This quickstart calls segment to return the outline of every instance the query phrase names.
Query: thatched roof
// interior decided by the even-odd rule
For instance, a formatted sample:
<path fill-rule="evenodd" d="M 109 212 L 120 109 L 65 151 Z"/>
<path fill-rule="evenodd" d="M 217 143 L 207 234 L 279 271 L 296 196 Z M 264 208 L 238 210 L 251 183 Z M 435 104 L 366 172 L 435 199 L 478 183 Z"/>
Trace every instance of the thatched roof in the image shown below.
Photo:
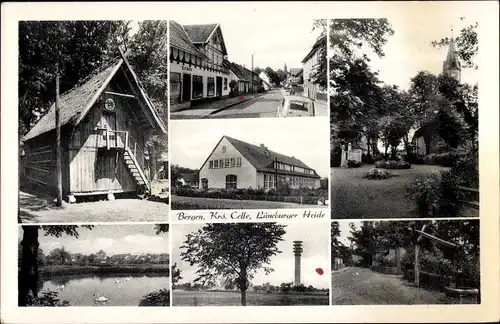
<path fill-rule="evenodd" d="M 122 53 L 121 58 L 113 60 L 110 64 L 106 65 L 90 76 L 80 84 L 60 95 L 60 125 L 63 126 L 69 124 L 77 125 L 82 120 L 99 97 L 117 72 L 121 68 L 128 70 L 132 77 L 143 102 L 145 103 L 144 107 L 149 111 L 147 112 L 155 122 L 155 127 L 166 133 L 166 128 L 153 107 L 150 100 L 137 77 Z M 24 137 L 24 141 L 31 139 L 55 129 L 55 102 L 49 110 L 33 127 Z"/>

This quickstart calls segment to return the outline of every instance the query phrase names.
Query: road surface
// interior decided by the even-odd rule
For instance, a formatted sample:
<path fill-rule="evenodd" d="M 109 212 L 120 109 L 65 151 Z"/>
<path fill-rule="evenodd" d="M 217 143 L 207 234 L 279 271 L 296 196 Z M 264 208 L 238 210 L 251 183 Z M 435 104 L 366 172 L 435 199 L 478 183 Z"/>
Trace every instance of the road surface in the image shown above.
<path fill-rule="evenodd" d="M 269 117 L 276 117 L 278 107 L 283 97 L 281 90 L 271 90 L 263 95 L 226 109 L 211 115 L 205 118 L 246 118 Z"/>
<path fill-rule="evenodd" d="M 382 274 L 366 268 L 361 268 L 354 267 L 350 268 L 345 268 L 332 273 L 332 305 L 397 305 L 420 304 L 449 304 L 457 301 L 446 297 L 444 293 L 415 287 L 410 283 L 402 279 L 403 276 Z"/>

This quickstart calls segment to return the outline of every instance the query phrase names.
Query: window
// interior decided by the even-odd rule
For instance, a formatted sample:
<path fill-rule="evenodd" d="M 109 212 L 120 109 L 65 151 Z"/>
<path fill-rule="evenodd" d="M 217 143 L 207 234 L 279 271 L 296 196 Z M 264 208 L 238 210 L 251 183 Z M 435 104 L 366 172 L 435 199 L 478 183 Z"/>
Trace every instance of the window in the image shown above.
<path fill-rule="evenodd" d="M 235 158 L 231 158 L 230 161 L 230 165 L 231 167 L 235 167 Z"/>
<path fill-rule="evenodd" d="M 222 153 L 226 153 L 226 146 L 222 146 Z"/>
<path fill-rule="evenodd" d="M 179 73 L 170 72 L 170 103 L 172 104 L 176 104 L 180 102 L 181 100 L 181 74 Z"/>
<path fill-rule="evenodd" d="M 290 109 L 292 110 L 307 111 L 305 112 L 309 111 L 310 107 L 310 104 L 307 102 L 295 101 L 291 101 L 290 104 Z"/>
<path fill-rule="evenodd" d="M 207 80 L 207 96 L 214 96 L 215 94 L 215 82 L 213 77 L 208 77 Z"/>
<path fill-rule="evenodd" d="M 241 157 L 238 157 L 236 160 L 236 166 L 239 167 L 241 166 Z"/>
<path fill-rule="evenodd" d="M 213 161 L 209 161 L 209 169 L 213 169 L 213 163 L 214 165 Z"/>
<path fill-rule="evenodd" d="M 276 186 L 276 177 L 273 175 L 268 175 L 269 181 L 269 188 L 275 188 Z"/>
<path fill-rule="evenodd" d="M 224 168 L 224 161 L 225 160 L 221 159 L 219 161 L 219 166 L 220 168 Z"/>
<path fill-rule="evenodd" d="M 214 169 L 215 169 L 219 168 L 218 160 L 215 160 L 213 161 L 214 165 Z"/>
<path fill-rule="evenodd" d="M 193 98 L 202 98 L 203 96 L 203 80 L 202 76 L 194 75 L 193 76 L 192 82 L 193 84 L 192 94 Z"/>
<path fill-rule="evenodd" d="M 237 187 L 237 176 L 235 175 L 227 175 L 226 178 L 226 189 L 236 189 Z"/>
<path fill-rule="evenodd" d="M 229 158 L 226 158 L 224 161 L 225 168 L 229 168 L 230 166 L 230 162 Z"/>
<path fill-rule="evenodd" d="M 228 88 L 228 79 L 226 78 L 224 78 L 224 88 L 222 89 L 227 90 Z"/>
<path fill-rule="evenodd" d="M 202 184 L 202 188 L 204 189 L 208 189 L 208 179 L 204 178 L 201 180 Z"/>

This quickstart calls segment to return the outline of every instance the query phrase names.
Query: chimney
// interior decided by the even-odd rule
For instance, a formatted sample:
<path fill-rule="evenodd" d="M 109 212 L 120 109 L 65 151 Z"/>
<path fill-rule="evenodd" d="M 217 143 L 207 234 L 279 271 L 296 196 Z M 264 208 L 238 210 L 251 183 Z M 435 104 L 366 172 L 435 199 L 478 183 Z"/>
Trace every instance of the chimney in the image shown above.
<path fill-rule="evenodd" d="M 293 241 L 293 250 L 295 258 L 295 270 L 294 285 L 298 287 L 301 283 L 301 257 L 303 250 L 302 245 L 303 241 Z"/>
<path fill-rule="evenodd" d="M 268 149 L 267 148 L 264 144 L 260 144 L 260 148 L 264 150 Z"/>

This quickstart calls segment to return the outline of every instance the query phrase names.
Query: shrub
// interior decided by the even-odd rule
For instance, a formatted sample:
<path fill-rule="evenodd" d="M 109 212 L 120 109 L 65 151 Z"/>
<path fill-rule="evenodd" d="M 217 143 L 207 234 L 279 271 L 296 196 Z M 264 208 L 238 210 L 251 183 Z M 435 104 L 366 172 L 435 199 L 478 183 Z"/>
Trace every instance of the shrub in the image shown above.
<path fill-rule="evenodd" d="M 411 168 L 411 164 L 405 161 L 399 160 L 388 160 L 390 161 L 380 160 L 382 161 L 377 161 L 375 164 L 376 168 L 393 169 L 409 169 Z"/>
<path fill-rule="evenodd" d="M 368 172 L 364 177 L 368 179 L 374 180 L 378 180 L 387 179 L 393 176 L 389 171 L 382 169 L 375 168 L 371 168 Z"/>
<path fill-rule="evenodd" d="M 411 155 L 407 155 L 405 159 L 406 161 L 412 164 L 424 164 L 424 155 L 420 155 L 410 154 Z"/>
<path fill-rule="evenodd" d="M 452 167 L 454 164 L 456 157 L 456 155 L 450 152 L 445 152 L 447 153 L 442 153 L 435 155 L 435 164 L 440 165 L 444 167 Z"/>
<path fill-rule="evenodd" d="M 27 302 L 29 306 L 48 306 L 63 307 L 70 306 L 68 301 L 66 300 L 61 301 L 58 297 L 58 293 L 56 291 L 52 291 L 47 291 L 39 292 L 38 297 L 33 298 L 32 296 L 31 301 Z"/>
<path fill-rule="evenodd" d="M 440 197 L 440 182 L 438 176 L 434 174 L 434 175 L 425 179 L 418 179 L 411 185 L 407 189 L 407 196 L 416 201 L 418 210 L 421 217 L 429 217 L 429 207 L 437 202 Z"/>
<path fill-rule="evenodd" d="M 349 160 L 347 162 L 349 168 L 357 168 L 361 166 L 362 164 L 362 162 L 361 161 Z"/>
<path fill-rule="evenodd" d="M 436 154 L 432 153 L 431 154 L 425 155 L 423 159 L 424 164 L 430 165 L 434 165 L 436 162 Z"/>
<path fill-rule="evenodd" d="M 158 291 L 156 291 L 148 294 L 142 298 L 139 304 L 139 306 L 170 306 L 170 293 L 168 289 L 161 289 Z"/>

